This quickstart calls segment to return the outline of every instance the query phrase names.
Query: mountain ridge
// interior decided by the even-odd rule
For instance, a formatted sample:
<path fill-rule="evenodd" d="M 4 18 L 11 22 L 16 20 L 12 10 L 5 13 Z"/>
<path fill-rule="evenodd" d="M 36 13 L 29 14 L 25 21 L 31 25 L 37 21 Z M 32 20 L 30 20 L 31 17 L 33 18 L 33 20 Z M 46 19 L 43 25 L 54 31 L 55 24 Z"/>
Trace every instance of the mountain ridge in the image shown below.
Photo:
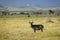
<path fill-rule="evenodd" d="M 33 12 L 39 11 L 44 13 L 44 11 L 52 10 L 58 12 L 56 13 L 60 13 L 59 10 L 60 12 L 60 7 L 50 7 L 46 8 L 38 7 L 5 7 L 1 8 L 0 6 L 0 11 L 4 11 L 2 10 L 9 11 L 35 11 Z"/>

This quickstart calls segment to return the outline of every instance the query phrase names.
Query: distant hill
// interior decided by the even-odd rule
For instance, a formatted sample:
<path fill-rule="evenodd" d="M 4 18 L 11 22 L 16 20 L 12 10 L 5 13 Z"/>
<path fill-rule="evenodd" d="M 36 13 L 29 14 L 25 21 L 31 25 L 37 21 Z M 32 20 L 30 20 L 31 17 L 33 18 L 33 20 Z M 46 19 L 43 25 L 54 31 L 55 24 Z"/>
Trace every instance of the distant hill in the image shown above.
<path fill-rule="evenodd" d="M 50 7 L 46 8 L 36 7 L 0 7 L 0 11 L 4 11 L 2 10 L 8 11 L 6 10 L 11 11 L 21 11 L 19 12 L 23 11 L 27 11 L 26 12 L 30 11 L 35 12 L 37 11 L 38 12 L 48 13 L 48 10 L 52 10 L 56 13 L 60 13 L 60 7 Z"/>

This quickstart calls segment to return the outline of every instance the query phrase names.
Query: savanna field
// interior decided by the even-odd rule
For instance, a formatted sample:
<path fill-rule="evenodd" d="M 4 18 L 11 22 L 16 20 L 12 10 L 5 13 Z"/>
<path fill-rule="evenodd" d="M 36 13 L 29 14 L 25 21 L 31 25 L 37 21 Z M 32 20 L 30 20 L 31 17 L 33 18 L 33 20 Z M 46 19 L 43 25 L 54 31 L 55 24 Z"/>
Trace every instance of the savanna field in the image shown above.
<path fill-rule="evenodd" d="M 13 16 L 9 15 L 8 16 L 0 17 L 0 40 L 60 40 L 60 16 L 56 16 L 50 17 L 53 22 L 54 23 L 50 22 L 46 22 L 45 18 L 47 17 L 43 17 L 37 16 L 38 17 L 34 16 L 28 17 L 25 15 L 11 15 Z M 33 20 L 34 22 L 34 24 L 43 24 L 44 26 L 44 31 L 42 32 L 38 30 L 36 31 L 38 32 L 34 32 L 32 28 L 30 26 L 29 21 L 30 21 Z"/>

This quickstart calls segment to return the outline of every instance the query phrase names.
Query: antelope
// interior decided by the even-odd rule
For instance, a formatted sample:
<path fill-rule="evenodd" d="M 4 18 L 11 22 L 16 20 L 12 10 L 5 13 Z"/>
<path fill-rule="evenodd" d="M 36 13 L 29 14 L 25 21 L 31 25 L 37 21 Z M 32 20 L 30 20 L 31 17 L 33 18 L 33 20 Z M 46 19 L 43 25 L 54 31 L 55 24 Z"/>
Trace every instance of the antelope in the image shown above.
<path fill-rule="evenodd" d="M 35 33 L 36 31 L 37 30 L 41 30 L 42 33 L 43 31 L 44 26 L 41 24 L 33 24 L 33 20 L 32 22 L 29 22 L 31 26 L 31 27 L 34 31 Z"/>

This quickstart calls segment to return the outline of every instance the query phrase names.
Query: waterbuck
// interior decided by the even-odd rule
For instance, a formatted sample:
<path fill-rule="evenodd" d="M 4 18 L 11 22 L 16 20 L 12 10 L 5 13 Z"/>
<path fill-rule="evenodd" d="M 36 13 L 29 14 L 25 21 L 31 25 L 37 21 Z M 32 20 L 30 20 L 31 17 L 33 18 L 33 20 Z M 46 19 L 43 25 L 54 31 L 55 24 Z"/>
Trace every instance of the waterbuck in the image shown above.
<path fill-rule="evenodd" d="M 44 26 L 41 24 L 33 24 L 33 20 L 32 22 L 29 22 L 31 26 L 31 27 L 34 31 L 35 33 L 36 31 L 37 30 L 41 30 L 42 33 L 43 31 Z"/>

